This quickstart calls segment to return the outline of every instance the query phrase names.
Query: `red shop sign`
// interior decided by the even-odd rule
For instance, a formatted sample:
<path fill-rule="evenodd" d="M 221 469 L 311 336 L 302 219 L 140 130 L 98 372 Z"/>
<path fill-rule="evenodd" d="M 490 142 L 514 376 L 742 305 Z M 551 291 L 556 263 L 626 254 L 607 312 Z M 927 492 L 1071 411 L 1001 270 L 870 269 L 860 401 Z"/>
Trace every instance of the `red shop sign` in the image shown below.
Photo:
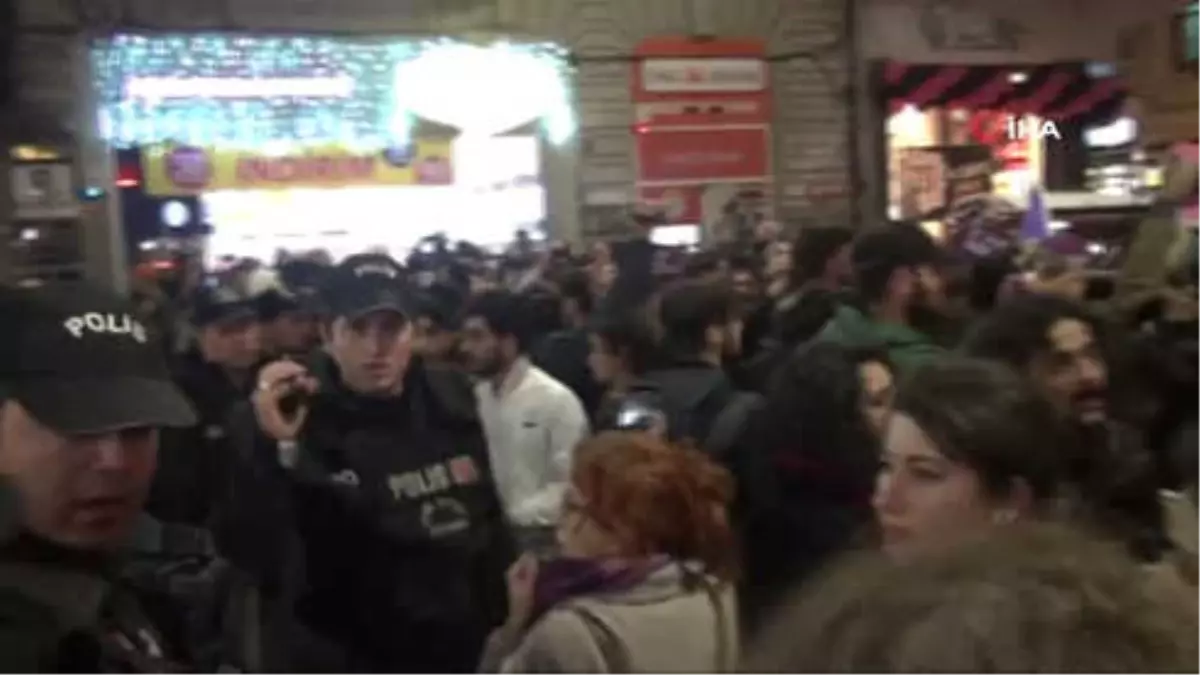
<path fill-rule="evenodd" d="M 652 130 L 637 135 L 638 182 L 714 182 L 736 180 L 761 179 L 769 174 L 768 157 L 768 135 L 766 127 L 719 128 L 677 130 Z"/>

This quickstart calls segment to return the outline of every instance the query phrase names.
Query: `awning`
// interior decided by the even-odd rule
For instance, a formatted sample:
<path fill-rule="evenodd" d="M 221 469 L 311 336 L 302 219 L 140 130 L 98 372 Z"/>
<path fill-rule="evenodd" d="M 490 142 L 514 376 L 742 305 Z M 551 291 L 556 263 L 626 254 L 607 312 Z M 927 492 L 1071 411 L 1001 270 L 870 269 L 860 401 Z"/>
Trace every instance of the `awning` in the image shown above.
<path fill-rule="evenodd" d="M 1082 64 L 1057 64 L 1034 66 L 1003 66 L 913 65 L 896 62 L 885 62 L 882 75 L 884 95 L 892 108 L 910 105 L 920 108 L 941 107 L 970 110 L 991 110 L 1031 115 L 1062 121 L 1079 118 L 1089 126 L 1116 117 L 1123 105 L 1128 92 L 1124 83 L 1119 77 L 1091 77 Z"/>

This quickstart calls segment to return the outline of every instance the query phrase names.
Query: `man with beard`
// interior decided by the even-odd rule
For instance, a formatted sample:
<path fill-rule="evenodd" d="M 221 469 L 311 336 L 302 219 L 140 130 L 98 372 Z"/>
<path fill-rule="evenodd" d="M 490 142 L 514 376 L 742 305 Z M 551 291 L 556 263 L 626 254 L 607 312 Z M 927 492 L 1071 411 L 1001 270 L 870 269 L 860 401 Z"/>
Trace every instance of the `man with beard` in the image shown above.
<path fill-rule="evenodd" d="M 896 223 L 882 226 L 864 233 L 852 244 L 851 259 L 861 307 L 845 304 L 840 306 L 816 338 L 854 349 L 868 348 L 885 350 L 892 365 L 899 371 L 907 371 L 944 352 L 925 331 L 935 322 L 945 301 L 942 279 L 938 268 L 941 252 L 930 236 L 918 226 L 910 223 Z"/>
<path fill-rule="evenodd" d="M 1137 558 L 1157 560 L 1168 546 L 1157 491 L 1153 462 L 1137 432 L 1117 418 L 1110 406 L 1109 383 L 1109 361 L 1104 349 L 1102 327 L 1079 303 L 1052 295 L 1027 295 L 1006 303 L 981 319 L 962 346 L 969 355 L 1003 361 L 1032 380 L 1073 424 L 1077 432 L 1077 444 L 1065 450 L 1070 462 L 1069 472 L 1088 520 L 1126 541 Z"/>
<path fill-rule="evenodd" d="M 470 299 L 464 311 L 461 346 L 468 370 L 479 379 L 475 391 L 497 485 L 508 517 L 523 550 L 540 552 L 552 547 L 575 447 L 590 431 L 583 405 L 571 390 L 531 363 L 527 355 L 531 321 L 523 297 L 504 291 L 490 291 Z"/>

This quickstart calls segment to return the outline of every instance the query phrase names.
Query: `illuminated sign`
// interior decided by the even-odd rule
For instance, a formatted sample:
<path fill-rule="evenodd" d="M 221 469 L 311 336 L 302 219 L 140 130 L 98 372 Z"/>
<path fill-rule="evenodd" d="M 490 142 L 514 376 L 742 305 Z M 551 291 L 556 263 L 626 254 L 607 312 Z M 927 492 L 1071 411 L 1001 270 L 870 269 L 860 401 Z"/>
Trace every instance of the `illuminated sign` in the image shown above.
<path fill-rule="evenodd" d="M 332 188 L 352 186 L 399 186 L 403 185 L 446 186 L 454 183 L 450 141 L 424 140 L 415 143 L 408 151 L 396 153 L 355 151 L 337 146 L 311 148 L 278 155 L 261 152 L 181 146 L 154 147 L 144 154 L 146 192 L 157 197 L 227 190 L 263 190 L 305 188 Z"/>
<path fill-rule="evenodd" d="M 335 77 L 230 78 L 186 77 L 131 77 L 124 82 L 124 94 L 126 99 L 157 101 L 161 100 L 198 98 L 209 99 L 298 98 L 348 98 L 354 95 L 355 81 L 347 76 Z"/>

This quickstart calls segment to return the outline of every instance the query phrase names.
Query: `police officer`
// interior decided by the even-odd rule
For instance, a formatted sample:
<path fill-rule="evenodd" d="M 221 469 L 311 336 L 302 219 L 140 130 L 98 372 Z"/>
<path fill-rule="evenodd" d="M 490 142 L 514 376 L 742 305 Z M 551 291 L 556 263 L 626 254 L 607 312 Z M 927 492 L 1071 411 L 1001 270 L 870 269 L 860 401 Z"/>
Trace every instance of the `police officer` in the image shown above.
<path fill-rule="evenodd" d="M 307 362 L 278 361 L 261 370 L 251 412 L 235 423 L 233 441 L 247 464 L 237 475 L 248 483 L 232 490 L 242 501 L 232 509 L 238 545 L 228 549 L 239 565 L 256 571 L 275 603 L 293 607 L 297 618 L 312 635 L 296 643 L 296 667 L 326 672 L 466 672 L 474 670 L 488 628 L 504 616 L 503 572 L 513 557 L 470 387 L 463 373 L 435 368 L 413 357 L 413 314 L 402 266 L 384 255 L 351 256 L 332 271 L 323 290 L 325 348 Z"/>
<path fill-rule="evenodd" d="M 170 380 L 162 350 L 125 301 L 86 286 L 69 291 L 0 289 L 0 496 L 5 496 L 0 541 L 0 670 L 7 672 L 168 672 L 183 667 L 209 670 L 236 665 L 195 640 L 201 623 L 174 581 L 180 578 L 162 571 L 178 564 L 204 570 L 190 577 L 194 598 L 218 596 L 216 585 L 202 589 L 204 577 L 216 581 L 202 536 L 175 536 L 181 531 L 156 525 L 140 514 L 156 465 L 159 429 L 192 425 L 196 420 L 190 404 Z M 239 662 L 241 668 L 261 668 L 262 662 Z"/>
<path fill-rule="evenodd" d="M 255 372 L 261 358 L 261 330 L 254 300 L 245 293 L 211 279 L 201 284 L 192 300 L 191 321 L 195 334 L 193 343 L 172 365 L 173 376 L 198 413 L 198 423 L 189 429 L 168 431 L 163 437 L 164 455 L 154 482 L 147 509 L 154 517 L 169 522 L 208 528 L 214 516 L 213 510 L 227 486 L 230 458 L 226 442 L 228 414 L 235 405 L 245 400 L 252 390 Z"/>
<path fill-rule="evenodd" d="M 322 277 L 327 270 L 322 266 L 305 260 L 283 262 L 276 270 L 264 271 L 260 281 L 260 288 L 250 288 L 250 294 L 255 298 L 262 327 L 263 351 L 268 358 L 306 358 L 309 352 L 319 346 L 319 301 L 316 295 Z"/>

